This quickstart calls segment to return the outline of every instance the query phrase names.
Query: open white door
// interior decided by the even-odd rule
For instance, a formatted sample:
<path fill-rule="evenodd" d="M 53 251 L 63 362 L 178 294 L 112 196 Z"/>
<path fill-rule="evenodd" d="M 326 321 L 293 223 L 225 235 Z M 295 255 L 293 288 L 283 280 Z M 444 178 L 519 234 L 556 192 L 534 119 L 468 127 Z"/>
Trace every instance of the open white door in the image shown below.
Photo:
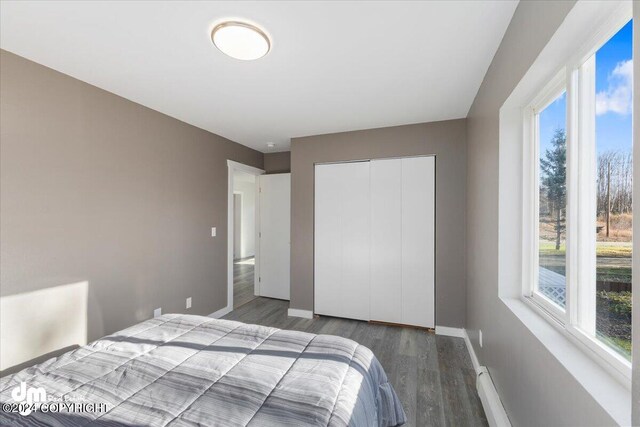
<path fill-rule="evenodd" d="M 259 296 L 290 300 L 290 221 L 291 173 L 280 174 L 262 175 L 258 177 L 259 185 L 260 210 L 259 233 L 260 256 L 259 269 Z"/>

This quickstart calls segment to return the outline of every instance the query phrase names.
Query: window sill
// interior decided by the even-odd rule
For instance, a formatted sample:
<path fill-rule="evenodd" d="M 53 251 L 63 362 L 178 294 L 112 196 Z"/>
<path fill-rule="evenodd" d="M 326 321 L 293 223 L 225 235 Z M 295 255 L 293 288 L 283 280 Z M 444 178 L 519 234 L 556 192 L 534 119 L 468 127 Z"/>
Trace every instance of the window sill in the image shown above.
<path fill-rule="evenodd" d="M 630 381 L 622 381 L 615 377 L 607 370 L 586 353 L 584 348 L 572 340 L 557 322 L 550 317 L 546 318 L 541 315 L 541 309 L 535 308 L 533 303 L 529 303 L 517 298 L 499 298 L 560 363 L 584 388 L 603 409 L 620 425 L 631 425 L 631 396 Z"/>
<path fill-rule="evenodd" d="M 605 345 L 601 344 L 589 337 L 578 329 L 574 327 L 567 326 L 564 322 L 564 314 L 552 308 L 550 304 L 533 297 L 528 298 L 523 296 L 522 299 L 526 305 L 546 320 L 570 341 L 589 357 L 590 357 L 611 375 L 630 390 L 632 371 L 631 364 L 627 362 L 620 356 L 616 356 L 614 351 L 606 349 Z"/>

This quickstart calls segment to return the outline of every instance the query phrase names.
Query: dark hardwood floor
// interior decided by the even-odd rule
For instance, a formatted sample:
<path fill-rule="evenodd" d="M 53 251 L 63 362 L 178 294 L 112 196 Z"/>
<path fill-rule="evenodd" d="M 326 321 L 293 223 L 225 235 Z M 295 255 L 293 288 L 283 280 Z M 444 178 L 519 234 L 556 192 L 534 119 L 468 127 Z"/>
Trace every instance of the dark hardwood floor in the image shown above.
<path fill-rule="evenodd" d="M 239 307 L 256 298 L 254 291 L 254 257 L 234 261 L 234 309 Z"/>
<path fill-rule="evenodd" d="M 371 349 L 382 364 L 404 407 L 408 418 L 407 426 L 487 426 L 487 421 L 475 388 L 475 374 L 463 339 L 439 336 L 423 330 L 376 324 L 360 321 L 322 316 L 314 319 L 288 317 L 287 310 L 290 302 L 259 297 L 246 303 L 223 318 L 285 329 L 305 331 L 318 334 L 331 334 L 349 338 Z"/>

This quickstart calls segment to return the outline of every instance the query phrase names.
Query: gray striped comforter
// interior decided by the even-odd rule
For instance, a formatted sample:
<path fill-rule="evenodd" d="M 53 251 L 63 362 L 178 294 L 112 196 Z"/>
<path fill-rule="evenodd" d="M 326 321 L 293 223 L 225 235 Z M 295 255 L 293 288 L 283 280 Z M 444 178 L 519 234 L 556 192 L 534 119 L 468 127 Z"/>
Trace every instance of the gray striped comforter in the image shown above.
<path fill-rule="evenodd" d="M 100 425 L 157 426 L 393 426 L 405 423 L 404 411 L 379 362 L 369 349 L 351 340 L 333 336 L 310 334 L 200 316 L 171 314 L 148 320 L 68 353 L 0 380 L 0 396 L 3 403 L 13 402 L 11 392 L 23 382 L 29 387 L 43 387 L 49 401 L 102 404 L 102 409 L 76 406 L 59 412 L 35 411 L 25 416 L 3 410 L 0 414 L 0 425 L 67 426 Z"/>

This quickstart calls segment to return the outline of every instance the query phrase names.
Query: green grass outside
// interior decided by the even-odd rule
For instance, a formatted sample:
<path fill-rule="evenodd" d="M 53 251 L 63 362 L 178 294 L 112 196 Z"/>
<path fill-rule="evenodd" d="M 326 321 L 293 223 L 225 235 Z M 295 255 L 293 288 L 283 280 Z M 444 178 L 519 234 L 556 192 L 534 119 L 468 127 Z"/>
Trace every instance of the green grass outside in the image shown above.
<path fill-rule="evenodd" d="M 602 334 L 598 334 L 598 338 L 602 341 L 606 343 L 611 347 L 616 350 L 626 358 L 631 361 L 632 348 L 632 344 L 631 340 L 614 337 L 607 336 Z"/>
<path fill-rule="evenodd" d="M 632 267 L 612 266 L 604 266 L 598 265 L 596 268 L 596 280 L 604 282 L 631 283 L 632 277 Z M 562 275 L 566 275 L 565 266 L 563 265 L 542 265 L 542 266 Z"/>
<path fill-rule="evenodd" d="M 613 244 L 605 242 L 596 244 L 596 256 L 599 257 L 626 258 L 631 258 L 632 254 L 632 249 L 631 245 L 627 245 Z M 551 242 L 541 241 L 539 244 L 540 255 L 561 256 L 565 256 L 566 252 L 566 248 L 564 244 L 560 246 L 559 250 L 555 250 L 555 243 Z"/>
<path fill-rule="evenodd" d="M 631 283 L 632 277 L 632 268 L 628 267 L 612 267 L 596 266 L 596 272 L 597 280 L 607 282 Z"/>
<path fill-rule="evenodd" d="M 597 281 L 609 282 L 631 283 L 632 273 L 631 263 L 632 249 L 631 245 L 622 245 L 614 243 L 602 242 L 596 244 L 596 256 L 598 257 L 596 269 Z M 565 266 L 563 261 L 553 261 L 555 257 L 564 258 L 566 253 L 565 245 L 561 245 L 560 249 L 556 251 L 554 242 L 540 241 L 540 247 L 541 265 L 560 274 L 565 274 Z M 542 257 L 546 258 L 547 262 L 542 262 Z"/>

